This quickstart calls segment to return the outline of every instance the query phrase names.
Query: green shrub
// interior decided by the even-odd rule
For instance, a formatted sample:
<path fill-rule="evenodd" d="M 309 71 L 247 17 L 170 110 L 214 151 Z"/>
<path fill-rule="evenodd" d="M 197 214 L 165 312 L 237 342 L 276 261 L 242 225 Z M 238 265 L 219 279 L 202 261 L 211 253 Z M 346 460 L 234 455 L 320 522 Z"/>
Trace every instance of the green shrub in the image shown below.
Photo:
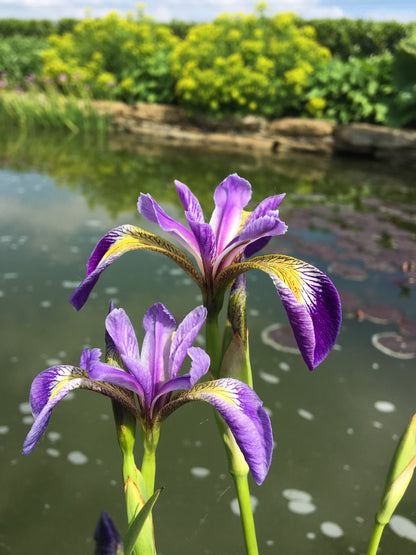
<path fill-rule="evenodd" d="M 351 56 L 358 57 L 366 57 L 376 55 L 380 55 L 386 52 L 394 52 L 396 45 L 411 32 L 415 25 L 414 23 L 406 24 L 394 21 L 382 22 L 377 22 L 369 20 L 340 18 L 341 19 L 321 19 L 306 21 L 300 20 L 303 24 L 306 23 L 310 25 L 315 29 L 318 42 L 329 49 L 333 55 L 340 58 L 345 61 Z"/>
<path fill-rule="evenodd" d="M 346 62 L 338 59 L 333 59 L 323 68 L 311 78 L 312 85 L 307 95 L 308 102 L 305 106 L 305 115 L 310 115 L 327 118 L 342 123 L 353 122 L 386 123 L 388 106 L 393 94 L 393 88 L 391 68 L 393 58 L 391 54 L 386 53 L 383 55 L 370 57 L 365 59 L 351 58 Z"/>
<path fill-rule="evenodd" d="M 402 40 L 396 49 L 394 57 L 392 69 L 395 94 L 390 106 L 388 117 L 388 122 L 391 126 L 398 127 L 412 127 L 416 128 L 416 29 L 412 35 Z"/>
<path fill-rule="evenodd" d="M 9 85 L 16 86 L 23 82 L 24 78 L 39 73 L 41 69 L 42 65 L 40 54 L 47 46 L 47 42 L 43 39 L 17 35 L 0 40 L 0 72 L 3 76 L 3 81 L 6 77 Z"/>
<path fill-rule="evenodd" d="M 86 18 L 77 24 L 72 33 L 66 33 L 62 36 L 54 35 L 49 38 L 50 48 L 44 51 L 42 55 L 43 64 L 42 77 L 54 79 L 61 87 L 63 91 L 81 95 L 86 86 L 94 98 L 108 99 L 115 98 L 126 101 L 172 102 L 174 94 L 174 83 L 168 63 L 168 56 L 178 40 L 166 27 L 156 23 L 139 12 L 138 17 L 130 16 L 123 18 L 116 13 L 112 13 L 101 19 Z"/>
<path fill-rule="evenodd" d="M 210 23 L 201 24 L 191 28 L 185 40 L 179 43 L 171 56 L 172 72 L 177 81 L 176 92 L 179 103 L 194 112 L 208 112 L 219 117 L 229 113 L 238 114 L 254 113 L 272 117 L 299 110 L 301 103 L 301 98 L 311 74 L 318 70 L 330 57 L 330 52 L 316 42 L 314 29 L 309 26 L 297 27 L 295 14 L 280 14 L 266 19 L 261 8 L 253 16 L 223 14 Z"/>
<path fill-rule="evenodd" d="M 11 37 L 15 35 L 19 35 L 29 37 L 45 38 L 55 31 L 55 24 L 51 21 L 43 19 L 41 20 L 33 20 L 15 19 L 12 18 L 8 19 L 0 19 L 0 37 Z"/>

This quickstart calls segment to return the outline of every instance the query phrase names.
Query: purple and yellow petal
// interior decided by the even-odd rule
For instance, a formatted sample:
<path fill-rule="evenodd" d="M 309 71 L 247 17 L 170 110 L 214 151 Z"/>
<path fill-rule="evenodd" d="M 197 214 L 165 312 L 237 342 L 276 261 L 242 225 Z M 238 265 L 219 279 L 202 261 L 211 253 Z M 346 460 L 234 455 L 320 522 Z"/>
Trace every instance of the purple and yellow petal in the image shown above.
<path fill-rule="evenodd" d="M 99 242 L 96 246 L 88 262 L 86 277 L 71 296 L 70 301 L 78 311 L 85 303 L 90 293 L 103 271 L 123 254 L 130 251 L 143 249 L 153 251 L 160 252 L 173 260 L 184 269 L 197 284 L 200 285 L 200 278 L 189 257 L 171 243 L 154 234 L 145 231 L 138 227 L 130 225 L 122 225 L 108 232 Z"/>
<path fill-rule="evenodd" d="M 33 415 L 35 420 L 25 440 L 23 447 L 23 454 L 26 455 L 32 451 L 45 431 L 53 409 L 69 392 L 78 389 L 90 389 L 111 397 L 120 402 L 130 410 L 136 411 L 134 403 L 130 395 L 126 391 L 108 384 L 91 380 L 88 375 L 88 370 L 77 367 L 66 365 L 62 365 L 49 368 L 38 375 L 34 380 L 31 387 L 30 399 Z M 95 361 L 95 351 L 92 356 Z"/>
<path fill-rule="evenodd" d="M 284 306 L 294 333 L 297 343 L 305 362 L 310 370 L 314 369 L 328 354 L 334 345 L 338 335 L 341 323 L 341 306 L 338 292 L 328 277 L 319 270 L 311 265 L 295 258 L 281 255 L 266 255 L 230 265 L 217 276 L 216 283 L 218 290 L 223 290 L 230 286 L 236 277 L 240 274 L 251 269 L 259 269 L 269 274 L 273 281 Z"/>
<path fill-rule="evenodd" d="M 184 395 L 183 400 L 201 400 L 209 403 L 218 411 L 229 427 L 239 447 L 243 454 L 255 481 L 260 485 L 264 480 L 270 467 L 273 448 L 273 438 L 270 420 L 257 394 L 245 383 L 229 378 L 225 378 L 196 385 Z"/>

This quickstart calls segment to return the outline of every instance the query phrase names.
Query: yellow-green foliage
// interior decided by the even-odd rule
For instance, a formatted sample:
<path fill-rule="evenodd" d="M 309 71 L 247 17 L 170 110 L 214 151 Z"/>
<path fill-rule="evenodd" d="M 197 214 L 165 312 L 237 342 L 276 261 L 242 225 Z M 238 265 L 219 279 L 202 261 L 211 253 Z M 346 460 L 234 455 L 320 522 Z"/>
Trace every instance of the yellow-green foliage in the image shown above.
<path fill-rule="evenodd" d="M 228 113 L 258 113 L 268 116 L 276 116 L 298 109 L 302 103 L 302 93 L 306 90 L 309 76 L 330 59 L 330 51 L 316 43 L 314 30 L 310 25 L 299 26 L 295 15 L 291 13 L 279 14 L 272 17 L 265 17 L 261 5 L 253 15 L 239 14 L 235 15 L 223 14 L 210 23 L 201 24 L 191 28 L 186 38 L 177 45 L 171 56 L 172 72 L 176 80 L 176 94 L 181 104 L 195 111 L 210 109 L 212 114 L 221 115 Z"/>
<path fill-rule="evenodd" d="M 132 14 L 124 18 L 114 12 L 101 19 L 86 18 L 77 24 L 72 32 L 60 36 L 54 35 L 49 38 L 50 47 L 42 53 L 43 65 L 42 77 L 53 78 L 65 91 L 81 95 L 83 90 L 88 89 L 94 98 L 117 98 L 128 101 L 149 101 L 168 102 L 172 100 L 174 85 L 169 69 L 167 57 L 178 41 L 167 27 L 156 23 L 141 12 L 135 18 Z"/>

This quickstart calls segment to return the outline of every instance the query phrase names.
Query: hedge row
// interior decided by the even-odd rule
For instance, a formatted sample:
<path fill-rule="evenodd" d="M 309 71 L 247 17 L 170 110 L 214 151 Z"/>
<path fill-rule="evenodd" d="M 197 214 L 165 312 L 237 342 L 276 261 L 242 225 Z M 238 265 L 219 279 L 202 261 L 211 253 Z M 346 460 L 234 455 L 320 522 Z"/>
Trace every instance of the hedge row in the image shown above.
<path fill-rule="evenodd" d="M 398 43 L 416 28 L 416 21 L 407 24 L 394 21 L 380 22 L 359 19 L 355 20 L 346 18 L 334 19 L 323 19 L 305 20 L 296 16 L 296 24 L 300 27 L 308 24 L 316 30 L 316 38 L 320 45 L 329 49 L 333 55 L 345 60 L 351 56 L 362 57 L 382 54 L 387 51 L 393 52 Z M 61 35 L 67 32 L 72 32 L 79 20 L 72 18 L 63 18 L 55 22 L 44 20 L 32 20 L 6 19 L 0 20 L 0 37 L 8 37 L 16 35 L 45 38 L 53 34 Z M 189 30 L 197 25 L 195 22 L 173 20 L 169 23 L 162 24 L 181 40 L 185 38 Z"/>
<path fill-rule="evenodd" d="M 89 98 L 168 103 L 176 103 L 195 113 L 206 113 L 215 116 L 255 114 L 272 118 L 286 116 L 313 116 L 342 122 L 361 121 L 399 126 L 416 126 L 416 29 L 397 44 L 392 54 L 387 47 L 381 53 L 363 57 L 349 56 L 346 60 L 334 55 L 317 40 L 317 31 L 312 25 L 302 24 L 294 13 L 282 13 L 268 18 L 259 7 L 254 14 L 221 15 L 211 22 L 191 26 L 183 39 L 177 35 L 168 26 L 156 23 L 141 12 L 124 18 L 114 12 L 101 19 L 87 18 L 77 23 L 71 32 L 51 35 L 48 39 L 20 36 L 9 37 L 0 41 L 0 88 L 29 90 L 54 88 L 67 95 Z"/>

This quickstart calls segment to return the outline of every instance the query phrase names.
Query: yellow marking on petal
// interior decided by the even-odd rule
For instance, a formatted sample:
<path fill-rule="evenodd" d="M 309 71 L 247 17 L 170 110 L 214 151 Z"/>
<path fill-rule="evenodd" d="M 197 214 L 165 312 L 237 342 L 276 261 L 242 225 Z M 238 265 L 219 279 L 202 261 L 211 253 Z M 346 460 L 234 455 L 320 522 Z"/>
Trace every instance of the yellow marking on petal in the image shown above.
<path fill-rule="evenodd" d="M 139 248 L 140 244 L 138 244 L 138 240 L 133 235 L 127 234 L 116 241 L 106 252 L 101 259 L 104 260 L 114 255 Z"/>
<path fill-rule="evenodd" d="M 241 232 L 248 219 L 252 212 L 250 211 L 243 210 L 242 213 L 239 230 L 238 233 L 241 234 Z"/>
<path fill-rule="evenodd" d="M 49 400 L 53 399 L 69 382 L 75 379 L 87 378 L 87 372 L 81 369 L 75 369 L 75 371 L 71 371 L 71 373 L 60 377 L 55 380 L 55 384 L 52 392 L 49 398 Z"/>
<path fill-rule="evenodd" d="M 276 275 L 289 287 L 296 297 L 299 303 L 303 304 L 302 292 L 303 286 L 303 281 L 302 276 L 298 269 L 296 264 L 293 264 L 293 258 L 291 261 L 290 259 L 287 261 L 283 259 L 281 263 L 275 270 Z"/>
<path fill-rule="evenodd" d="M 309 264 L 297 259 L 283 255 L 263 255 L 245 261 L 232 264 L 220 272 L 215 278 L 216 292 L 227 289 L 233 282 L 238 275 L 252 269 L 259 269 L 268 273 L 272 278 L 276 277 L 289 287 L 300 304 L 308 304 L 308 298 L 309 280 L 316 282 L 318 270 Z"/>
<path fill-rule="evenodd" d="M 236 395 L 232 389 L 227 389 L 220 386 L 214 381 L 206 382 L 195 385 L 189 392 L 192 396 L 195 392 L 198 397 L 200 393 L 205 393 L 216 396 L 225 401 L 233 406 L 239 406 L 238 400 L 236 397 Z"/>

